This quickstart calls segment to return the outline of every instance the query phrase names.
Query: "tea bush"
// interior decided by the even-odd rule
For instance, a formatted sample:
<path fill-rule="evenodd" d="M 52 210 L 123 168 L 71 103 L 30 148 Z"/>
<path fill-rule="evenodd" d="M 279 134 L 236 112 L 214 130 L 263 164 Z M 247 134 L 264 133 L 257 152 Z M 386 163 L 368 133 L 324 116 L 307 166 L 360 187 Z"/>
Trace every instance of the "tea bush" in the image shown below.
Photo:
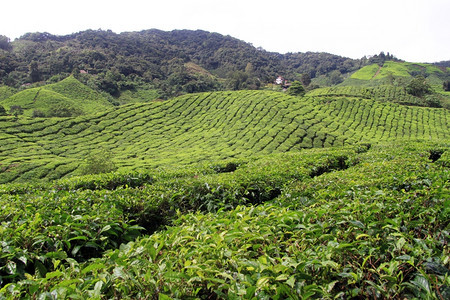
<path fill-rule="evenodd" d="M 144 174 L 104 174 L 60 180 L 46 184 L 9 184 L 2 187 L 0 197 L 2 213 L 0 230 L 2 287 L 0 295 L 7 298 L 158 298 L 166 299 L 193 298 L 268 299 L 333 298 L 416 298 L 445 299 L 450 294 L 449 268 L 449 169 L 445 163 L 449 150 L 448 142 L 417 141 L 379 144 L 360 144 L 343 148 L 312 149 L 293 152 L 254 156 L 234 161 L 161 169 Z"/>

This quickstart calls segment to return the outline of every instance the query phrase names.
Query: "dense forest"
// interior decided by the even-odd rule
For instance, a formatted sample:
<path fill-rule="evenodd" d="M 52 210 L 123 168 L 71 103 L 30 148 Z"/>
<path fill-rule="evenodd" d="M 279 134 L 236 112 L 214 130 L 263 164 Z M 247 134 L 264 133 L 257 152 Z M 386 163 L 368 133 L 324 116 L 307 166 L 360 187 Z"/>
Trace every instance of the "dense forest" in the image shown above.
<path fill-rule="evenodd" d="M 44 81 L 55 82 L 71 74 L 75 74 L 78 79 L 92 87 L 115 96 L 126 90 L 137 88 L 159 89 L 161 98 L 167 98 L 183 93 L 222 90 L 256 89 L 280 76 L 290 81 L 299 80 L 308 84 L 310 80 L 327 74 L 333 84 L 342 81 L 342 75 L 356 70 L 364 65 L 394 58 L 390 53 L 357 60 L 326 53 L 294 53 L 282 54 L 269 52 L 232 37 L 204 31 L 176 30 L 168 32 L 153 29 L 139 32 L 132 32 L 117 34 L 109 30 L 89 30 L 64 36 L 58 36 L 47 33 L 28 33 L 13 41 L 4 36 L 0 36 L 0 83 L 15 88 Z"/>

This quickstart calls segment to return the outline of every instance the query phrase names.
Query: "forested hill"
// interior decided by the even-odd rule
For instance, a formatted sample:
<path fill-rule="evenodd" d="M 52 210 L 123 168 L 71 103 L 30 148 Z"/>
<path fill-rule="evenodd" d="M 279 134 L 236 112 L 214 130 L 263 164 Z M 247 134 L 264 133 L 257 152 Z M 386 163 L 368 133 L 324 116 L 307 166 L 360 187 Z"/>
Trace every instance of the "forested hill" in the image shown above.
<path fill-rule="evenodd" d="M 18 88 L 24 84 L 51 80 L 55 82 L 72 73 L 78 74 L 86 72 L 92 76 L 80 79 L 91 86 L 107 92 L 112 95 L 117 95 L 122 91 L 144 85 L 160 90 L 163 97 L 169 97 L 182 93 L 226 89 L 255 89 L 268 82 L 272 82 L 279 75 L 289 80 L 297 80 L 306 73 L 311 79 L 334 71 L 343 74 L 354 71 L 362 66 L 363 60 L 356 60 L 325 53 L 296 53 L 282 54 L 269 52 L 232 37 L 204 31 L 177 30 L 168 32 L 152 29 L 144 31 L 117 34 L 111 31 L 89 30 L 64 36 L 57 36 L 47 33 L 29 33 L 13 41 L 0 34 L 0 84 Z"/>

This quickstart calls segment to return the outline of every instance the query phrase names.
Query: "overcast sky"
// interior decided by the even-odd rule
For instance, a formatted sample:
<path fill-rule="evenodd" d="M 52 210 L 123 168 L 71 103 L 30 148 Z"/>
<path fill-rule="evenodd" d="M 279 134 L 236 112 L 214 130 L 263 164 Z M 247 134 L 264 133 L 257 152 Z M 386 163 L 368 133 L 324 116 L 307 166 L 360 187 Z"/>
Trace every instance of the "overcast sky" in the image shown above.
<path fill-rule="evenodd" d="M 201 29 L 235 37 L 267 50 L 283 53 L 292 52 L 321 51 L 353 58 L 376 54 L 381 51 L 388 52 L 402 59 L 413 62 L 431 62 L 450 60 L 450 0 L 310 0 L 306 1 L 282 0 L 224 0 L 220 1 L 206 0 L 163 0 L 155 1 L 133 0 L 77 0 L 73 1 L 51 0 L 14 0 L 1 3 L 0 34 L 14 39 L 28 32 L 47 32 L 59 35 L 68 34 L 88 29 L 110 29 L 118 33 L 125 31 L 137 31 L 154 28 L 165 30 L 182 29 Z"/>

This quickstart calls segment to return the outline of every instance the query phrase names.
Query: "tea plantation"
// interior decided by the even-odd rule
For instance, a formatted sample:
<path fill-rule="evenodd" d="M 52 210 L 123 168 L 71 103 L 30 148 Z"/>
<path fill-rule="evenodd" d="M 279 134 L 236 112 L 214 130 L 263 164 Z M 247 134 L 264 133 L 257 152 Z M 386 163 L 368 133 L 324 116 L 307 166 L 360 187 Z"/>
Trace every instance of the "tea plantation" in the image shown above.
<path fill-rule="evenodd" d="M 449 111 L 444 109 L 405 106 L 374 100 L 372 90 L 331 96 L 319 93 L 293 98 L 282 93 L 263 91 L 216 92 L 185 95 L 168 101 L 125 105 L 113 109 L 107 108 L 95 114 L 69 118 L 0 117 L 0 278 L 0 298 L 11 299 L 311 299 L 405 299 L 446 299 L 450 298 L 449 214 L 450 210 L 449 173 L 450 162 Z M 81 176 L 91 156 L 107 155 L 118 169 L 112 173 Z"/>
<path fill-rule="evenodd" d="M 265 154 L 299 150 L 305 148 L 312 148 L 349 145 L 359 142 L 374 142 L 407 139 L 445 140 L 449 138 L 449 110 L 405 106 L 354 97 L 291 97 L 281 93 L 264 91 L 238 91 L 191 94 L 163 102 L 144 103 L 121 106 L 115 109 L 105 109 L 94 116 L 89 115 L 72 118 L 28 118 L 0 117 L 0 183 L 15 182 L 26 182 L 32 179 L 50 180 L 81 173 L 81 167 L 86 158 L 99 149 L 111 152 L 115 163 L 121 171 L 179 165 L 188 165 L 201 162 L 246 157 L 260 153 Z"/>

